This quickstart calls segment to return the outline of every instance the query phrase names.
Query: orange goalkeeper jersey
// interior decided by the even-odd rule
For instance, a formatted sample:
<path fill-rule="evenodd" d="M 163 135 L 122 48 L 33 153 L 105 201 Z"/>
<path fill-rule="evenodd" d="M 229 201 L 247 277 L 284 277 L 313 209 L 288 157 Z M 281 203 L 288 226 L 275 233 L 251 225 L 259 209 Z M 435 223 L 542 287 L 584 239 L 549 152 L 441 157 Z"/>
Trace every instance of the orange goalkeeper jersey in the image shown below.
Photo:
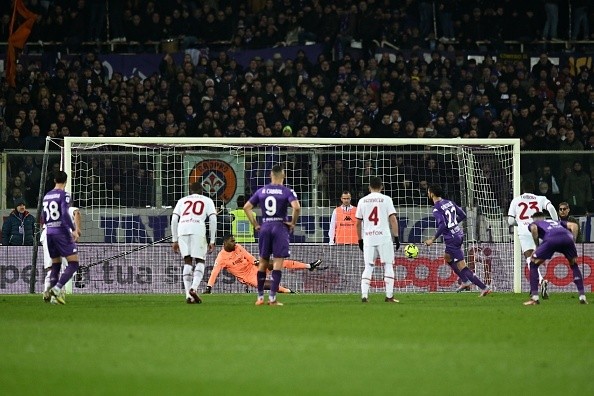
<path fill-rule="evenodd" d="M 243 246 L 236 244 L 234 251 L 228 252 L 223 249 L 220 251 L 216 259 L 214 267 L 208 281 L 208 286 L 214 286 L 217 277 L 222 269 L 226 269 L 230 273 L 236 277 L 241 283 L 253 285 L 256 283 L 258 267 L 254 265 L 255 261 L 255 257 L 250 254 Z"/>

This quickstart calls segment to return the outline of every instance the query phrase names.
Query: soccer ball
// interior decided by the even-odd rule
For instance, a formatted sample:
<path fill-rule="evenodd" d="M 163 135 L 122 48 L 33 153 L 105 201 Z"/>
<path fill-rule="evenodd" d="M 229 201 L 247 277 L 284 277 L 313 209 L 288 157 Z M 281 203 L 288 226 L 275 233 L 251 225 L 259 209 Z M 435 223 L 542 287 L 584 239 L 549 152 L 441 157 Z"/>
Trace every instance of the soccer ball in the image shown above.
<path fill-rule="evenodd" d="M 404 255 L 408 258 L 412 259 L 417 258 L 417 257 L 419 253 L 419 249 L 416 245 L 411 243 L 411 244 L 406 245 L 406 246 L 404 249 Z"/>

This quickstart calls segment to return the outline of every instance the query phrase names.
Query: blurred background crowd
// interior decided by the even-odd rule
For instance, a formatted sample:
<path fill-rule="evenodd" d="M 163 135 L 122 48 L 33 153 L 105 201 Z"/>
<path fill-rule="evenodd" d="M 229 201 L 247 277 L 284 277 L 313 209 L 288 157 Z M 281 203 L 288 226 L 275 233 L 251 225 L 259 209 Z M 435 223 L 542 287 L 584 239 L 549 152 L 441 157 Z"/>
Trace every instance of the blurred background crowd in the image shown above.
<path fill-rule="evenodd" d="M 552 49 L 590 51 L 590 25 L 593 8 L 587 0 L 466 1 L 380 0 L 350 1 L 317 0 L 215 1 L 170 0 L 166 1 L 26 0 L 27 8 L 39 15 L 28 42 L 44 42 L 45 51 L 68 52 L 73 56 L 57 58 L 52 67 L 43 67 L 40 62 L 18 63 L 15 88 L 4 82 L 0 88 L 0 149 L 5 150 L 43 150 L 46 136 L 226 137 L 447 138 L 520 138 L 523 151 L 569 151 L 563 156 L 531 155 L 522 157 L 522 178 L 534 180 L 539 192 L 558 202 L 565 199 L 585 211 L 590 208 L 594 157 L 585 152 L 594 150 L 594 74 L 589 63 L 577 69 L 566 63 L 553 63 L 548 54 Z M 338 204 L 343 189 L 365 192 L 359 185 L 377 164 L 358 164 L 356 168 L 335 158 L 322 162 L 314 175 L 305 164 L 292 164 L 300 173 L 296 180 L 318 183 L 328 206 Z M 116 43 L 115 51 L 142 53 L 155 50 L 155 44 L 173 42 L 178 50 L 211 48 L 196 58 L 189 53 L 179 60 L 165 52 L 158 70 L 145 78 L 126 78 L 115 69 L 112 73 L 101 63 L 105 42 Z M 150 197 L 127 199 L 125 191 L 134 186 L 152 186 L 153 172 L 140 164 L 122 165 L 96 160 L 88 166 L 97 169 L 96 175 L 105 179 L 122 204 L 141 207 L 153 203 Z M 41 178 L 39 156 L 25 155 L 10 160 L 6 195 L 8 208 L 19 198 L 36 206 Z M 398 187 L 412 189 L 410 205 L 421 201 L 426 185 L 451 173 L 438 157 L 392 158 L 404 171 Z M 234 51 L 322 43 L 322 51 L 313 58 L 301 49 L 294 58 L 277 53 L 266 59 L 256 55 L 242 65 L 233 57 Z M 521 43 L 525 52 L 540 57 L 533 65 L 524 58 L 503 61 L 496 54 L 509 50 L 509 39 Z M 11 16 L 10 1 L 0 4 L 0 42 L 6 42 Z M 483 52 L 479 60 L 466 56 L 469 50 Z"/>

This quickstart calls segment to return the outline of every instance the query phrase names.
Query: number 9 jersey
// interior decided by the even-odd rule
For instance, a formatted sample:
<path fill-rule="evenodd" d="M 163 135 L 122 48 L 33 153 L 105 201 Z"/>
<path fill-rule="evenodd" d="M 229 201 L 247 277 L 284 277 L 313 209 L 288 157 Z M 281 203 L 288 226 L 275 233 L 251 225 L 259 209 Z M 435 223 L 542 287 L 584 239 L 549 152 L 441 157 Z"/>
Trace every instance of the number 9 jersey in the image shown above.
<path fill-rule="evenodd" d="M 518 235 L 532 235 L 527 226 L 533 222 L 532 217 L 536 212 L 541 212 L 546 209 L 554 220 L 558 220 L 556 211 L 550 200 L 546 197 L 528 193 L 523 194 L 514 198 L 511 203 L 508 212 L 508 223 L 511 225 L 518 225 Z"/>

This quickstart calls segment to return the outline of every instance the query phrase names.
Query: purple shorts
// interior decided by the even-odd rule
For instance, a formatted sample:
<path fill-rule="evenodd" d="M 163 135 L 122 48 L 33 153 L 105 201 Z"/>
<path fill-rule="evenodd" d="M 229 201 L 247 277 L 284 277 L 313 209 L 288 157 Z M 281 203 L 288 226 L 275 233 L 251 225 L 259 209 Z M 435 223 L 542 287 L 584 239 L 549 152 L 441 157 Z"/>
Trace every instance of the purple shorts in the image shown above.
<path fill-rule="evenodd" d="M 551 258 L 554 254 L 556 252 L 563 254 L 568 260 L 578 257 L 576 245 L 573 240 L 570 236 L 564 237 L 558 237 L 553 240 L 544 241 L 537 247 L 533 253 L 534 257 L 547 260 Z"/>
<path fill-rule="evenodd" d="M 73 239 L 71 235 L 61 234 L 48 234 L 46 244 L 47 242 L 48 251 L 51 258 L 66 257 L 77 254 L 77 246 Z"/>
<path fill-rule="evenodd" d="M 258 245 L 260 257 L 268 260 L 272 255 L 276 258 L 287 258 L 290 256 L 289 239 L 289 229 L 283 222 L 271 222 L 262 224 L 259 233 Z"/>
<path fill-rule="evenodd" d="M 449 254 L 455 262 L 464 261 L 464 253 L 462 247 L 463 237 L 457 236 L 451 237 L 453 238 L 444 239 L 445 245 L 445 253 Z"/>

